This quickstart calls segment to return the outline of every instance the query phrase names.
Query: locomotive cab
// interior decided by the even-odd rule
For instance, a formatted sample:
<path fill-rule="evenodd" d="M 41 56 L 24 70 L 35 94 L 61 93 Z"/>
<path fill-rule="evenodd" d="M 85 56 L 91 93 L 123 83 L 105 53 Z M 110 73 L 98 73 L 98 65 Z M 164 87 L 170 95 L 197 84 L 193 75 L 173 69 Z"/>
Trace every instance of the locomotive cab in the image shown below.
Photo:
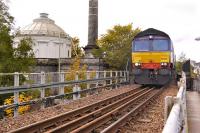
<path fill-rule="evenodd" d="M 170 37 L 165 33 L 164 32 L 153 29 L 148 29 L 142 32 L 141 32 L 137 35 L 136 36 L 132 42 L 132 63 L 134 78 L 136 83 L 141 84 L 163 85 L 170 81 L 172 76 L 172 71 L 174 67 L 174 51 Z"/>

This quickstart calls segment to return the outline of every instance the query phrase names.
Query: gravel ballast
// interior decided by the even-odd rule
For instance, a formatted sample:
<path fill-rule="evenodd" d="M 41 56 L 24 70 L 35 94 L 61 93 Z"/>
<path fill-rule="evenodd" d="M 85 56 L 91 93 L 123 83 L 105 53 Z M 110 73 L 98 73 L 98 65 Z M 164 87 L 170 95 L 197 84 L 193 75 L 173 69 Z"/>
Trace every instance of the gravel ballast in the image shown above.
<path fill-rule="evenodd" d="M 59 114 L 67 112 L 93 103 L 119 94 L 124 93 L 134 88 L 140 87 L 137 85 L 125 85 L 127 86 L 122 86 L 117 89 L 107 90 L 106 89 L 104 90 L 98 94 L 89 95 L 88 97 L 85 97 L 78 100 L 68 102 L 68 103 L 56 105 L 57 106 L 50 107 L 43 109 L 38 110 L 36 111 L 28 112 L 24 114 L 14 118 L 15 117 L 10 117 L 0 120 L 0 132 L 6 132 L 22 127 L 27 126 L 27 125 L 53 117 Z"/>
<path fill-rule="evenodd" d="M 164 91 L 159 97 L 154 101 L 143 111 L 138 115 L 133 118 L 130 122 L 127 122 L 127 124 L 121 128 L 121 132 L 124 133 L 133 133 L 131 132 L 138 133 L 161 133 L 163 129 L 164 125 L 164 100 L 166 96 L 176 96 L 178 91 L 177 86 L 173 85 L 171 85 L 166 89 Z"/>

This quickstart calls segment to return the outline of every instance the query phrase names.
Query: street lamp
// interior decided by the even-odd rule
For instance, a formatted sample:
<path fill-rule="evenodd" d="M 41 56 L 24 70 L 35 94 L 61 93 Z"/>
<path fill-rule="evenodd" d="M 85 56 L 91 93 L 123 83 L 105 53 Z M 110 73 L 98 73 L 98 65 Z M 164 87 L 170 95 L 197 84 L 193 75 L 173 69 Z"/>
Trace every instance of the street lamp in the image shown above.
<path fill-rule="evenodd" d="M 195 39 L 196 41 L 200 41 L 200 37 L 196 37 Z"/>
<path fill-rule="evenodd" d="M 106 52 L 101 53 L 101 56 L 99 58 L 99 72 L 100 70 L 101 64 L 102 63 L 102 69 L 104 67 L 103 58 L 107 57 L 106 56 Z M 101 60 L 102 62 L 101 61 L 100 63 L 100 59 L 103 59 Z"/>

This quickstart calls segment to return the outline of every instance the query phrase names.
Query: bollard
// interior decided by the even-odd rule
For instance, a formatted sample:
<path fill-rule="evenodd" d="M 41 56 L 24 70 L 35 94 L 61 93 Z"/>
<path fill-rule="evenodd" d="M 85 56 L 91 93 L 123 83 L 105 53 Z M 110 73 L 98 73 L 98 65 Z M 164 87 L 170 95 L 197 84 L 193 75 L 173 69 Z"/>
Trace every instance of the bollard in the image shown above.
<path fill-rule="evenodd" d="M 14 108 L 14 117 L 17 117 L 18 115 L 18 109 L 19 97 L 19 93 L 16 89 L 16 91 L 14 91 L 14 104 L 17 104 L 17 107 Z M 14 74 L 14 84 L 15 88 L 17 86 L 19 86 L 19 74 L 20 73 L 16 72 Z"/>
<path fill-rule="evenodd" d="M 45 101 L 42 100 L 45 98 L 45 88 L 41 88 L 40 90 L 42 101 L 41 105 L 41 109 L 44 109 L 45 107 Z M 41 84 L 45 84 L 45 74 L 42 70 L 41 75 Z"/>
<path fill-rule="evenodd" d="M 171 110 L 174 103 L 173 98 L 172 96 L 166 96 L 165 98 L 165 102 L 164 115 L 164 121 L 166 124 L 166 122 Z"/>
<path fill-rule="evenodd" d="M 64 72 L 61 72 L 59 76 L 60 76 L 59 80 L 60 78 L 60 82 L 64 82 L 65 80 L 64 76 L 65 78 Z M 59 86 L 59 95 L 63 95 L 64 93 L 64 86 Z"/>

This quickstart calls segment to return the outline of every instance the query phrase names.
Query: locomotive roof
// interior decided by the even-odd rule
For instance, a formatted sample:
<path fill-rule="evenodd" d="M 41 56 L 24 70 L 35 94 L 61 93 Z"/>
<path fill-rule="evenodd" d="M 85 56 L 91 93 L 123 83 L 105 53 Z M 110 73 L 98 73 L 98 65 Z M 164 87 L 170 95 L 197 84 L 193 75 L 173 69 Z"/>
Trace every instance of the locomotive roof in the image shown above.
<path fill-rule="evenodd" d="M 165 37 L 170 38 L 169 35 L 162 31 L 156 30 L 158 29 L 150 28 L 148 29 L 147 29 L 139 33 L 135 36 L 135 38 L 147 36 L 152 35 L 157 35 Z"/>

